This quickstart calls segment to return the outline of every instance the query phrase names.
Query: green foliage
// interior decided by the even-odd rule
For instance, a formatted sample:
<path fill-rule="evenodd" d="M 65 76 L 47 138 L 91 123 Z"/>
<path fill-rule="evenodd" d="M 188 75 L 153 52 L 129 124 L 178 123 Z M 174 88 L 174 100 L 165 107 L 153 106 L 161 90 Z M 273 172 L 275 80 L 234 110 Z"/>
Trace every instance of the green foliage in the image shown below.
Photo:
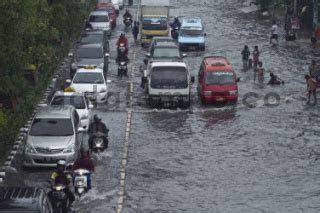
<path fill-rule="evenodd" d="M 72 0 L 0 0 L 0 76 L 0 97 L 8 97 L 14 100 L 18 100 L 18 104 L 15 111 L 4 110 L 0 111 L 0 156 L 3 156 L 7 147 L 15 140 L 19 129 L 30 115 L 35 106 L 42 94 L 59 62 L 66 54 L 71 46 L 71 42 L 77 38 L 80 32 L 83 21 L 88 14 L 90 8 L 76 3 Z M 30 86 L 23 77 L 25 64 L 34 64 L 37 68 L 40 74 L 39 83 L 34 87 Z"/>

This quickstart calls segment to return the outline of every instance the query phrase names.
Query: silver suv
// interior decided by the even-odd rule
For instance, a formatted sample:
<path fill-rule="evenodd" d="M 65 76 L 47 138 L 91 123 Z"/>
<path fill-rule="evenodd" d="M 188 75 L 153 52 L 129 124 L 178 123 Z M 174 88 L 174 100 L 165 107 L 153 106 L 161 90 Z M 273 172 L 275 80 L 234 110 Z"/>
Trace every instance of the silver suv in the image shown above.
<path fill-rule="evenodd" d="M 27 138 L 25 142 L 23 151 L 24 155 L 24 166 L 29 167 L 56 167 L 57 161 L 61 159 L 66 160 L 67 164 L 72 164 L 77 156 L 76 156 L 81 145 L 80 137 L 82 137 L 81 133 L 85 131 L 81 126 L 78 113 L 73 106 L 48 106 L 40 109 L 33 120 L 30 128 L 27 134 Z"/>

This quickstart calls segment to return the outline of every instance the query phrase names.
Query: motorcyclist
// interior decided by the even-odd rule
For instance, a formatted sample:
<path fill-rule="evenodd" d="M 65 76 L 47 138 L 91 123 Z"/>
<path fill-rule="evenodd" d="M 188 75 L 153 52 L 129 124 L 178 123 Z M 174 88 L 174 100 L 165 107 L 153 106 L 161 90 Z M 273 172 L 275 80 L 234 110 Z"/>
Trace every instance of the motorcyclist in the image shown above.
<path fill-rule="evenodd" d="M 180 22 L 178 17 L 176 16 L 174 19 L 174 21 L 171 25 L 172 29 L 178 28 L 180 31 L 181 26 L 181 22 Z"/>
<path fill-rule="evenodd" d="M 89 171 L 92 172 L 87 174 L 86 173 L 87 179 L 87 189 L 90 190 L 92 185 L 91 184 L 92 181 L 91 177 L 91 173 L 93 173 L 95 172 L 95 167 L 88 151 L 86 151 L 82 146 L 80 149 L 80 154 L 78 158 L 74 163 L 72 169 L 75 170 L 80 169 L 84 169 Z"/>
<path fill-rule="evenodd" d="M 93 147 L 93 143 L 92 136 L 96 133 L 98 132 L 106 135 L 106 137 L 104 137 L 104 144 L 106 149 L 108 146 L 108 141 L 107 137 L 109 130 L 106 126 L 101 120 L 101 117 L 97 114 L 95 114 L 93 120 L 94 118 L 94 122 L 92 122 L 89 126 L 88 130 L 89 138 L 89 148 L 92 149 Z"/>
<path fill-rule="evenodd" d="M 124 21 L 126 18 L 130 18 L 132 21 L 132 16 L 128 9 L 127 9 L 123 16 Z"/>
<path fill-rule="evenodd" d="M 70 184 L 72 180 L 72 177 L 69 172 L 66 171 L 66 164 L 65 160 L 59 160 L 57 163 L 57 170 L 51 174 L 51 179 L 54 185 L 60 184 L 66 186 L 64 190 L 69 200 L 69 206 L 66 208 L 70 209 L 72 205 L 72 204 L 75 200 L 75 196 L 74 195 L 70 189 Z M 49 194 L 50 199 L 52 200 L 52 190 Z"/>
<path fill-rule="evenodd" d="M 278 85 L 285 82 L 283 82 L 283 81 L 279 79 L 276 75 L 271 72 L 270 75 L 270 79 L 268 83 L 270 85 Z"/>
<path fill-rule="evenodd" d="M 126 49 L 125 54 L 128 54 L 128 40 L 125 35 L 126 34 L 122 33 L 121 34 L 116 44 L 117 44 L 118 49 L 118 53 L 119 55 L 119 50 L 120 44 L 124 44 Z"/>

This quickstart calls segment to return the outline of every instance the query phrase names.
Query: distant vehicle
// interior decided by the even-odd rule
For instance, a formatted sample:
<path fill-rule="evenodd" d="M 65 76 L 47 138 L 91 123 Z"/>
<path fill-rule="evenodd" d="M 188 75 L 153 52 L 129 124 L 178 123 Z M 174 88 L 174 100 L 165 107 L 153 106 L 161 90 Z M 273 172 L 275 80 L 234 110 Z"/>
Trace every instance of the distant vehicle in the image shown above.
<path fill-rule="evenodd" d="M 108 38 L 105 32 L 101 30 L 89 30 L 91 31 L 86 31 L 82 34 L 78 43 L 77 43 L 78 45 L 91 44 L 99 44 L 104 47 L 103 48 L 105 53 L 109 53 L 109 43 Z"/>
<path fill-rule="evenodd" d="M 23 154 L 24 160 L 23 165 L 27 167 L 56 167 L 57 161 L 62 159 L 66 161 L 67 164 L 72 164 L 77 156 L 78 150 L 81 144 L 79 133 L 85 132 L 81 125 L 79 116 L 76 110 L 73 106 L 47 106 L 40 109 L 32 121 L 31 126 L 27 133 L 27 138 L 24 145 Z"/>
<path fill-rule="evenodd" d="M 232 67 L 228 61 L 225 57 L 217 56 L 209 56 L 204 58 L 201 64 L 200 69 L 198 75 L 198 82 L 199 80 L 198 89 L 198 93 L 202 102 L 202 103 L 213 102 L 232 102 L 236 103 L 238 99 L 238 88 L 237 83 L 239 80 L 236 76 L 235 72 L 234 72 Z"/>
<path fill-rule="evenodd" d="M 26 212 L 26 213 L 30 212 L 45 213 L 53 213 L 52 205 L 44 189 L 40 188 L 32 187 L 0 187 L 0 212 L 13 213 L 19 212 L 20 213 Z"/>
<path fill-rule="evenodd" d="M 202 24 L 202 22 L 200 18 L 183 18 L 182 21 L 181 28 L 179 32 L 178 41 L 182 50 L 188 49 L 189 50 L 195 50 L 199 49 L 203 51 L 205 50 L 205 39 L 206 35 L 204 32 L 204 28 Z"/>
<path fill-rule="evenodd" d="M 96 8 L 95 10 L 98 11 L 106 11 L 108 12 L 111 23 L 111 27 L 114 28 L 116 27 L 117 19 L 117 15 L 116 10 L 113 4 L 111 3 L 97 3 Z"/>
<path fill-rule="evenodd" d="M 148 66 L 147 70 L 144 71 L 144 75 L 142 78 L 142 83 L 144 86 L 145 92 L 147 96 L 147 100 L 148 104 L 152 107 L 177 107 L 186 108 L 190 106 L 191 100 L 191 85 L 194 81 L 194 77 L 191 77 L 190 73 L 185 62 L 151 62 Z"/>
<path fill-rule="evenodd" d="M 67 83 L 70 83 L 70 87 L 74 88 L 76 92 L 81 92 L 85 94 L 87 98 L 89 98 L 92 102 L 97 103 L 103 103 L 107 101 L 107 81 L 104 75 L 103 74 L 103 70 L 99 68 L 87 67 L 85 68 L 78 69 L 72 81 L 68 80 L 67 79 Z"/>
<path fill-rule="evenodd" d="M 141 0 L 141 10 L 140 19 L 141 17 L 140 23 L 141 45 L 144 46 L 149 45 L 153 36 L 168 36 L 169 32 L 169 11 L 170 1 L 168 0 Z"/>
<path fill-rule="evenodd" d="M 88 21 L 93 29 L 97 30 L 102 30 L 106 32 L 106 34 L 110 36 L 111 34 L 111 25 L 109 15 L 110 14 L 106 11 L 92 11 L 89 16 L 89 20 Z"/>
<path fill-rule="evenodd" d="M 119 15 L 120 5 L 120 4 L 119 0 L 111 0 L 112 3 L 115 9 L 117 15 Z"/>
<path fill-rule="evenodd" d="M 108 62 L 109 54 L 104 52 L 103 46 L 99 44 L 83 44 L 85 45 L 81 45 L 77 46 L 74 53 L 70 53 L 69 56 L 73 58 L 71 63 L 70 72 L 70 76 L 72 79 L 77 69 L 81 68 L 86 67 L 89 65 L 94 67 L 99 68 L 104 70 L 105 77 L 108 70 Z"/>
<path fill-rule="evenodd" d="M 179 46 L 177 43 L 172 41 L 158 40 L 157 42 L 153 42 L 151 48 L 150 47 L 150 52 L 146 54 L 146 58 L 144 61 L 144 62 L 147 66 L 148 61 L 150 60 L 154 61 L 161 60 L 170 60 L 177 61 L 181 60 L 188 55 L 184 54 L 186 53 L 181 53 Z"/>
<path fill-rule="evenodd" d="M 50 102 L 50 105 L 56 106 L 60 106 L 71 105 L 75 107 L 77 111 L 80 118 L 80 122 L 82 127 L 86 130 L 88 129 L 92 115 L 91 117 L 91 110 L 93 106 L 89 100 L 87 99 L 83 93 L 75 92 L 69 92 L 57 91 L 53 96 Z"/>

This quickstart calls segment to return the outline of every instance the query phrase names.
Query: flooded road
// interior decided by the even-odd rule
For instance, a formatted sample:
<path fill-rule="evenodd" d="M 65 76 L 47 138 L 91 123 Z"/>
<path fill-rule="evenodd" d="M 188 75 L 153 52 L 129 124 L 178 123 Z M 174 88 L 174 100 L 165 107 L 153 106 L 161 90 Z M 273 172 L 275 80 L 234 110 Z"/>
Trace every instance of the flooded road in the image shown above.
<path fill-rule="evenodd" d="M 287 212 L 320 212 L 320 179 L 319 108 L 305 105 L 306 86 L 303 78 L 311 59 L 319 55 L 318 51 L 310 49 L 309 44 L 298 42 L 286 43 L 282 37 L 279 47 L 271 47 L 268 42 L 271 25 L 270 19 L 257 19 L 257 14 L 245 14 L 239 9 L 245 6 L 242 1 L 232 0 L 201 0 L 197 1 L 187 0 L 171 1 L 172 7 L 171 14 L 182 16 L 199 16 L 203 21 L 207 35 L 206 52 L 189 52 L 186 60 L 193 75 L 197 76 L 201 61 L 205 55 L 222 55 L 228 58 L 241 80 L 239 84 L 240 99 L 236 106 L 202 106 L 197 97 L 195 84 L 193 90 L 193 103 L 190 110 L 161 110 L 151 109 L 145 104 L 140 83 L 141 74 L 139 68 L 143 63 L 145 51 L 138 45 L 134 48 L 133 40 L 129 29 L 125 30 L 120 15 L 118 21 L 118 26 L 111 39 L 111 61 L 108 74 L 111 80 L 109 104 L 98 106 L 94 111 L 102 115 L 110 130 L 110 145 L 107 152 L 96 160 L 97 170 L 93 178 L 94 189 L 74 204 L 77 212 L 114 212 L 117 205 L 121 155 L 124 144 L 128 104 L 128 85 L 131 80 L 134 86 L 133 110 L 129 145 L 123 213 L 144 212 Z M 273 72 L 287 82 L 283 86 L 273 87 L 265 85 L 259 85 L 253 81 L 253 71 L 242 72 L 241 51 L 244 45 L 248 45 L 251 51 L 256 44 L 263 50 L 260 58 L 266 69 Z M 130 38 L 130 58 L 136 51 L 136 60 L 129 63 L 134 68 L 128 79 L 119 80 L 116 76 L 116 65 L 114 60 L 116 56 L 115 45 L 116 40 L 123 29 Z M 23 174 L 25 186 L 43 186 L 44 182 L 49 176 L 49 171 L 36 171 L 22 170 L 17 162 L 17 174 Z M 250 107 L 242 101 L 251 91 L 259 96 L 248 100 L 255 107 Z M 265 101 L 266 94 L 275 93 L 281 98 L 277 104 L 271 99 Z M 137 5 L 129 9 L 134 12 Z M 265 77 L 269 80 L 268 72 Z"/>

